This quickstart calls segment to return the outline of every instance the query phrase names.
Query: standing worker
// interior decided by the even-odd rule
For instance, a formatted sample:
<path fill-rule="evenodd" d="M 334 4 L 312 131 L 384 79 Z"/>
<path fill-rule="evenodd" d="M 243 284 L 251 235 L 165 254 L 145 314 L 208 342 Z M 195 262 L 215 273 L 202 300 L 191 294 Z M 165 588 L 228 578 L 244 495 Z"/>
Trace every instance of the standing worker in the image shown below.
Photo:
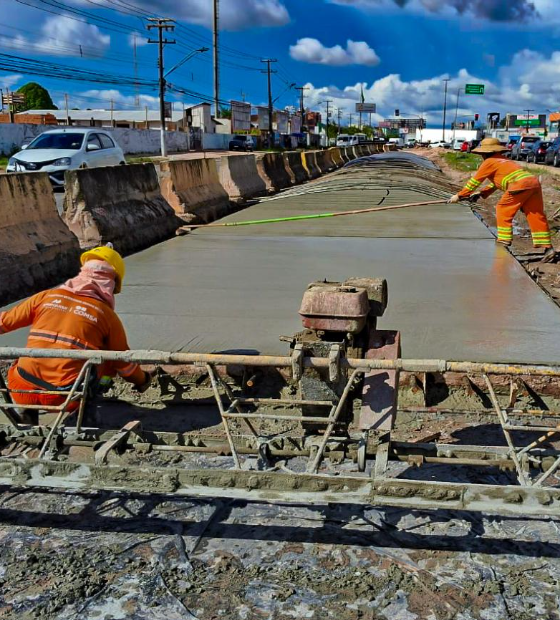
<path fill-rule="evenodd" d="M 31 325 L 27 344 L 28 348 L 125 351 L 129 349 L 124 328 L 114 309 L 115 303 L 114 295 L 120 292 L 125 274 L 125 265 L 121 256 L 110 246 L 103 246 L 84 252 L 81 257 L 82 266 L 79 275 L 59 287 L 36 294 L 13 308 L 0 314 L 0 335 Z M 52 394 L 58 391 L 69 391 L 78 377 L 83 366 L 83 361 L 59 358 L 21 358 L 8 369 L 8 386 L 14 403 L 25 405 L 59 406 L 66 400 L 67 396 Z M 152 375 L 135 364 L 124 362 L 106 362 L 97 368 L 97 376 L 94 380 L 119 375 L 142 392 L 150 386 Z M 11 390 L 46 391 L 51 394 L 18 393 Z M 72 402 L 67 411 L 76 411 L 79 402 Z M 20 417 L 24 420 L 33 417 L 30 413 Z"/>
<path fill-rule="evenodd" d="M 455 203 L 470 197 L 488 198 L 498 187 L 505 193 L 497 204 L 497 242 L 510 247 L 513 237 L 513 220 L 519 209 L 525 214 L 530 228 L 534 247 L 547 250 L 544 260 L 554 260 L 555 254 L 551 242 L 551 235 L 544 208 L 542 189 L 538 178 L 503 155 L 507 150 L 496 138 L 486 138 L 471 152 L 481 155 L 484 161 L 475 174 L 460 192 L 452 197 L 448 202 Z M 488 185 L 478 193 L 476 193 L 485 180 L 489 181 Z"/>

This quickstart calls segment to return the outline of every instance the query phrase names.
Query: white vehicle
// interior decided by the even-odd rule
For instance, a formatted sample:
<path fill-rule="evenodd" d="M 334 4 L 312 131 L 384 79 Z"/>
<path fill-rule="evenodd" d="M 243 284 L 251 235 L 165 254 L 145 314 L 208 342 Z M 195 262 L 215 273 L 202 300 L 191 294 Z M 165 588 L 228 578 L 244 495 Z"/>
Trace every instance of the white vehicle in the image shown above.
<path fill-rule="evenodd" d="M 358 144 L 364 143 L 368 141 L 366 134 L 362 133 L 361 133 L 354 134 L 358 141 Z"/>
<path fill-rule="evenodd" d="M 336 145 L 338 147 L 345 147 L 357 145 L 359 144 L 357 135 L 340 134 L 337 138 Z"/>
<path fill-rule="evenodd" d="M 457 151 L 461 151 L 462 150 L 462 146 L 465 141 L 464 139 L 455 139 L 453 142 L 453 150 Z"/>
<path fill-rule="evenodd" d="M 430 148 L 450 148 L 451 144 L 447 142 L 441 141 L 435 141 L 437 142 L 432 142 L 427 146 Z"/>
<path fill-rule="evenodd" d="M 69 128 L 46 131 L 33 140 L 29 145 L 9 159 L 6 172 L 11 173 L 16 172 L 43 171 L 48 173 L 51 183 L 55 186 L 64 186 L 64 174 L 66 170 L 124 164 L 125 158 L 122 150 L 110 135 L 102 130 L 93 128 Z"/>
<path fill-rule="evenodd" d="M 389 140 L 389 144 L 393 144 L 401 148 L 405 146 L 405 143 L 403 138 L 401 137 L 397 138 L 390 138 Z"/>

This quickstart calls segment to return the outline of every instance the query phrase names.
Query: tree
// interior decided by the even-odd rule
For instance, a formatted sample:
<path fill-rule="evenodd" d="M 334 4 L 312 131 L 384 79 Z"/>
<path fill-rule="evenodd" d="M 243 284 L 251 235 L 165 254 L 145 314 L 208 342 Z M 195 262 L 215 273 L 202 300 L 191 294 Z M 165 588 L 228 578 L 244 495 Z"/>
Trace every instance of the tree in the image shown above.
<path fill-rule="evenodd" d="M 225 119 L 231 119 L 232 117 L 231 109 L 223 107 L 220 107 L 220 118 Z"/>
<path fill-rule="evenodd" d="M 58 109 L 54 104 L 48 91 L 38 83 L 34 82 L 30 82 L 19 88 L 17 92 L 20 93 L 25 94 L 26 100 L 24 105 L 18 106 L 18 111 L 24 111 L 37 109 L 40 110 L 56 110 Z"/>

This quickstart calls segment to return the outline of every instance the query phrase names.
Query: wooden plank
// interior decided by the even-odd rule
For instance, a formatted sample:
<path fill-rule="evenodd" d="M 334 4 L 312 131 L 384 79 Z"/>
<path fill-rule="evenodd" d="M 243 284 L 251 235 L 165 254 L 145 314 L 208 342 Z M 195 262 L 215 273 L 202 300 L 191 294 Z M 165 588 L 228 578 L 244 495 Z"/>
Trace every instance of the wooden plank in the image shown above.
<path fill-rule="evenodd" d="M 105 463 L 108 455 L 111 450 L 113 450 L 124 442 L 126 442 L 131 433 L 141 430 L 141 421 L 130 421 L 121 430 L 99 448 L 95 453 L 95 464 L 101 464 Z"/>
<path fill-rule="evenodd" d="M 358 424 L 359 430 L 368 430 L 391 431 L 393 427 L 397 408 L 399 370 L 374 370 L 367 373 L 364 378 L 362 397 L 362 407 Z M 371 330 L 369 345 L 366 355 L 366 359 L 386 360 L 391 359 L 399 359 L 401 355 L 400 332 L 388 330 Z"/>

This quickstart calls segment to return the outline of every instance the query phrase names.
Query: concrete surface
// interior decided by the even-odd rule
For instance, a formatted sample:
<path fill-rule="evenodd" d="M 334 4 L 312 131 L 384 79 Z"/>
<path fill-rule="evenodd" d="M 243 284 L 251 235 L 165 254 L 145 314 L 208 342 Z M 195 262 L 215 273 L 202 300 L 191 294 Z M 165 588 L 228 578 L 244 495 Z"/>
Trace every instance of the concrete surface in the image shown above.
<path fill-rule="evenodd" d="M 297 312 L 307 283 L 319 279 L 343 280 L 351 276 L 386 277 L 389 284 L 389 305 L 379 327 L 402 330 L 403 356 L 460 360 L 530 362 L 560 361 L 560 311 L 505 249 L 496 246 L 493 236 L 468 208 L 463 206 L 440 205 L 323 220 L 225 229 L 202 229 L 189 235 L 160 244 L 127 259 L 127 280 L 117 304 L 133 347 L 205 352 L 246 350 L 270 354 L 283 354 L 288 347 L 277 338 L 302 329 Z M 293 196 L 262 203 L 229 217 L 231 221 L 310 211 L 366 207 L 374 205 L 378 190 L 371 192 L 354 188 L 330 194 Z M 400 190 L 399 201 L 426 199 L 425 190 Z M 22 335 L 11 335 L 0 339 L 3 346 L 23 343 Z"/>

